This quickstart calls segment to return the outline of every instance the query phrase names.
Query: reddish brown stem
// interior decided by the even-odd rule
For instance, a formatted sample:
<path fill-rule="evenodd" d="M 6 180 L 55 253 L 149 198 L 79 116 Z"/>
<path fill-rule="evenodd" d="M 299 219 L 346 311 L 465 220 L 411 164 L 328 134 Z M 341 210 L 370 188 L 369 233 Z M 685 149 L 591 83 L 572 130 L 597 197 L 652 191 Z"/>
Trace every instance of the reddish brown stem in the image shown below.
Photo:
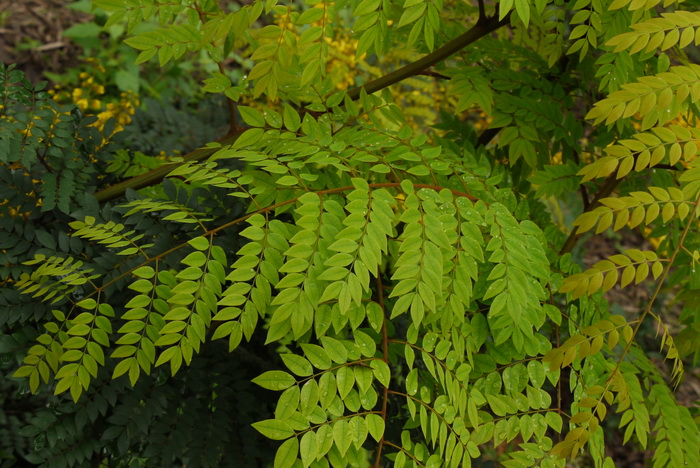
<path fill-rule="evenodd" d="M 499 21 L 495 17 L 491 18 L 480 17 L 476 25 L 460 36 L 420 59 L 384 76 L 378 78 L 362 86 L 354 88 L 348 92 L 348 96 L 354 100 L 359 98 L 362 90 L 370 94 L 381 90 L 406 78 L 419 74 L 481 38 L 489 34 L 504 25 L 509 23 L 510 15 Z M 127 188 L 138 189 L 158 183 L 171 171 L 176 168 L 176 163 L 158 168 L 148 173 L 128 180 L 95 193 L 98 202 L 104 202 L 122 196 Z M 185 156 L 185 161 L 198 161 L 204 159 L 212 153 L 202 153 L 210 150 L 198 150 Z M 231 120 L 232 124 L 230 133 L 219 142 L 233 142 L 243 131 L 239 128 L 234 128 L 235 120 Z M 196 2 L 194 3 L 202 20 L 204 15 Z M 229 113 L 233 112 L 232 106 L 229 106 Z"/>
<path fill-rule="evenodd" d="M 211 236 L 234 225 L 238 224 L 257 214 L 273 212 L 278 208 L 295 202 L 299 199 L 297 197 L 251 212 L 241 217 L 203 233 L 202 236 Z M 129 275 L 135 269 L 141 267 L 165 257 L 172 253 L 190 244 L 185 242 L 149 259 L 126 272 L 111 280 L 87 296 L 88 297 L 103 290 L 108 286 Z M 320 195 L 324 195 L 338 193 L 353 190 L 355 186 L 346 186 L 314 192 Z M 373 189 L 380 188 L 400 188 L 401 184 L 397 183 L 378 183 L 368 184 L 369 188 Z M 467 198 L 473 201 L 477 201 L 479 199 L 469 194 L 450 189 L 454 195 Z M 442 190 L 442 187 L 420 184 L 415 184 L 414 187 L 418 189 L 423 188 L 427 188 L 435 190 Z"/>
<path fill-rule="evenodd" d="M 382 345 L 383 359 L 386 364 L 389 365 L 388 356 L 388 337 L 386 325 L 386 315 L 382 281 L 379 272 L 376 279 L 377 287 L 378 301 L 383 313 L 383 317 L 381 333 L 382 333 Z M 387 408 L 389 391 L 389 387 L 387 386 L 383 390 L 381 416 L 385 422 L 385 426 L 386 428 L 387 414 Z M 385 441 L 384 434 L 377 445 L 374 468 L 379 468 L 381 461 L 382 452 Z"/>

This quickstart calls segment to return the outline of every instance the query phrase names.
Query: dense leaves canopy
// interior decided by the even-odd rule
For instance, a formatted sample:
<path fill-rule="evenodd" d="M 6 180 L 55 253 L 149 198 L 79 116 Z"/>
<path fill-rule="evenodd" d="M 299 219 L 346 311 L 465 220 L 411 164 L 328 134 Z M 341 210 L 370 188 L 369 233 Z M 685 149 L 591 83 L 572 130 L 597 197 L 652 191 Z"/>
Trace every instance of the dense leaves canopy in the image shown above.
<path fill-rule="evenodd" d="M 94 11 L 112 37 L 121 37 L 145 70 L 140 83 L 120 74 L 116 84 L 125 91 L 106 113 L 89 112 L 92 104 L 78 93 L 67 103 L 30 83 L 12 65 L 0 67 L 0 219 L 1 239 L 0 352 L 6 353 L 3 412 L 13 439 L 0 438 L 10 463 L 19 457 L 44 466 L 93 466 L 455 467 L 497 461 L 508 467 L 559 467 L 584 456 L 595 466 L 614 466 L 608 434 L 619 429 L 622 442 L 653 452 L 652 466 L 700 466 L 698 410 L 677 402 L 673 392 L 700 355 L 699 197 L 698 112 L 700 67 L 691 61 L 700 43 L 700 18 L 695 2 L 617 0 L 460 2 L 410 0 L 254 1 L 229 5 L 211 0 L 93 0 Z M 174 87 L 192 89 L 172 68 L 185 67 L 203 76 L 203 93 L 222 95 L 229 112 L 229 131 L 208 143 L 209 125 L 180 123 L 154 102 L 139 114 L 134 90 L 154 79 L 161 66 Z M 600 234 L 637 230 L 647 239 L 582 269 L 571 255 L 584 233 Z M 157 136 L 143 137 L 170 117 L 172 133 L 162 141 L 170 152 L 174 134 L 190 128 L 201 148 L 183 156 L 156 157 Z M 625 314 L 603 293 L 635 284 L 650 291 L 640 309 Z M 26 406 L 18 419 L 7 409 L 17 401 Z M 651 325 L 659 336 L 651 348 L 645 338 Z M 659 369 L 658 349 L 670 365 Z M 661 306 L 667 296 L 674 297 L 673 309 Z M 209 102 L 202 92 L 193 101 Z"/>

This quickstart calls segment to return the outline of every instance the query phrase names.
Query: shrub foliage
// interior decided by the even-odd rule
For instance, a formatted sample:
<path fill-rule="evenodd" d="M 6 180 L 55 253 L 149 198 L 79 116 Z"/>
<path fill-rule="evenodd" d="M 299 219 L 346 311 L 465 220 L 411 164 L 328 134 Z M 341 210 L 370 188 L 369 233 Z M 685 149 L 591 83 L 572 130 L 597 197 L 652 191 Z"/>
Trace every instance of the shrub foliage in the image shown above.
<path fill-rule="evenodd" d="M 59 106 L 10 67 L 0 68 L 0 154 L 2 182 L 2 348 L 16 380 L 2 385 L 30 389 L 38 403 L 30 420 L 14 422 L 30 440 L 1 448 L 47 466 L 145 465 L 318 467 L 371 466 L 455 467 L 481 463 L 502 443 L 509 447 L 499 460 L 506 466 L 563 467 L 567 461 L 586 455 L 595 466 L 614 466 L 604 433 L 619 428 L 623 442 L 654 452 L 652 466 L 700 466 L 698 412 L 676 402 L 673 391 L 700 354 L 698 218 L 700 170 L 695 122 L 700 94 L 700 67 L 689 62 L 700 39 L 700 18 L 692 1 L 683 10 L 672 1 L 550 1 L 504 0 L 497 4 L 375 0 L 285 2 L 255 0 L 222 9 L 215 1 L 94 0 L 94 6 L 109 14 L 106 28 L 123 23 L 139 63 L 189 61 L 203 66 L 205 92 L 225 94 L 232 116 L 229 135 L 173 162 L 109 173 L 116 154 L 128 160 L 128 150 L 112 140 L 114 126 Z M 654 242 L 627 248 L 582 270 L 570 256 L 583 234 L 635 229 Z M 649 285 L 649 298 L 634 316 L 614 312 L 603 293 L 634 284 Z M 337 59 L 330 47 L 343 34 L 356 53 L 351 89 L 333 70 Z M 670 365 L 664 371 L 639 339 L 648 324 L 657 330 L 657 346 Z M 672 330 L 662 300 L 669 291 L 678 298 L 681 325 Z M 232 79 L 229 65 L 248 71 Z M 127 180 L 117 177 L 155 168 Z"/>

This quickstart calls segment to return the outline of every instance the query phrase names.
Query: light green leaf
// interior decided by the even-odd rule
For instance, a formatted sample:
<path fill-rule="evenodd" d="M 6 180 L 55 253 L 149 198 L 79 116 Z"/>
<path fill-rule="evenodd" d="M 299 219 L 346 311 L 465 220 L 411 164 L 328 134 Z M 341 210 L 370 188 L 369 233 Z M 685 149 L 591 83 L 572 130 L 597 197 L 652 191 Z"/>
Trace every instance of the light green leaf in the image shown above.
<path fill-rule="evenodd" d="M 388 388 L 390 383 L 391 373 L 389 366 L 383 361 L 378 359 L 370 361 L 370 366 L 372 369 L 375 377 L 384 387 Z"/>
<path fill-rule="evenodd" d="M 286 389 L 297 383 L 293 376 L 283 371 L 272 370 L 274 371 L 268 371 L 253 379 L 252 382 L 266 389 L 278 391 Z"/>
<path fill-rule="evenodd" d="M 264 117 L 262 113 L 256 109 L 246 106 L 241 106 L 237 106 L 237 107 L 245 123 L 253 127 L 265 127 L 265 121 Z"/>
<path fill-rule="evenodd" d="M 347 350 L 343 344 L 339 341 L 335 339 L 323 335 L 320 339 L 324 349 L 328 355 L 335 363 L 342 364 L 346 363 L 348 358 L 348 354 Z"/>
<path fill-rule="evenodd" d="M 293 132 L 297 131 L 301 125 L 301 121 L 298 112 L 289 105 L 285 103 L 283 114 L 284 124 L 287 129 Z"/>
<path fill-rule="evenodd" d="M 518 16 L 522 21 L 526 28 L 528 26 L 530 17 L 530 7 L 529 0 L 514 0 L 515 9 Z"/>
<path fill-rule="evenodd" d="M 318 441 L 316 433 L 313 431 L 307 431 L 302 437 L 300 443 L 300 452 L 303 466 L 307 467 L 315 460 L 318 450 Z"/>
<path fill-rule="evenodd" d="M 278 449 L 274 461 L 274 468 L 292 468 L 297 459 L 299 452 L 299 442 L 297 438 L 291 438 L 282 443 Z"/>
<path fill-rule="evenodd" d="M 422 2 L 420 4 L 416 5 L 410 7 L 405 9 L 400 19 L 397 27 L 400 28 L 405 25 L 411 24 L 418 19 L 422 17 L 426 9 L 427 4 Z"/>
<path fill-rule="evenodd" d="M 385 424 L 384 420 L 380 415 L 376 414 L 369 414 L 365 416 L 367 428 L 370 434 L 377 442 L 383 437 L 385 428 Z"/>
<path fill-rule="evenodd" d="M 313 375 L 313 368 L 310 362 L 304 357 L 293 354 L 282 354 L 280 356 L 282 360 L 289 370 L 295 374 L 301 377 L 307 377 Z"/>
<path fill-rule="evenodd" d="M 294 435 L 294 431 L 286 422 L 274 419 L 265 420 L 253 423 L 252 426 L 259 432 L 265 436 L 273 440 L 282 440 L 290 438 Z"/>

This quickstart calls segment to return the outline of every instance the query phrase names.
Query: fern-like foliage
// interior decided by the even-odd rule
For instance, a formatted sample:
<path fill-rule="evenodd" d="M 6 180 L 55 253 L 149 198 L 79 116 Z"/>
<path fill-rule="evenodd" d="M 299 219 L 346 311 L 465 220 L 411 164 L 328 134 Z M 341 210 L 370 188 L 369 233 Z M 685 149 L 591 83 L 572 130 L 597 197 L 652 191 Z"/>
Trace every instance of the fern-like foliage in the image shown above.
<path fill-rule="evenodd" d="M 95 0 L 94 5 L 110 13 L 108 27 L 124 21 L 139 64 L 156 58 L 161 66 L 205 53 L 220 66 L 205 79 L 204 91 L 226 95 L 232 119 L 229 136 L 124 184 L 142 191 L 108 189 L 84 200 L 75 194 L 93 190 L 85 176 L 110 158 L 82 164 L 81 137 L 73 134 L 65 152 L 61 113 L 12 69 L 0 68 L 6 109 L 15 109 L 0 129 L 0 177 L 22 195 L 0 206 L 7 214 L 1 221 L 30 244 L 4 247 L 6 282 L 35 304 L 38 325 L 25 333 L 15 378 L 25 378 L 32 393 L 48 389 L 63 406 L 31 421 L 27 433 L 47 440 L 32 453 L 32 462 L 81 466 L 111 458 L 121 464 L 210 466 L 271 464 L 277 468 L 369 466 L 469 466 L 488 462 L 493 447 L 511 443 L 515 448 L 499 460 L 509 467 L 562 467 L 586 452 L 596 467 L 612 467 L 604 433 L 619 429 L 623 442 L 654 451 L 654 466 L 699 465 L 697 415 L 672 395 L 689 363 L 683 358 L 700 353 L 698 308 L 686 305 L 678 338 L 658 302 L 672 286 L 693 299 L 698 288 L 700 179 L 695 122 L 700 90 L 700 67 L 677 59 L 695 36 L 695 12 L 656 14 L 657 0 L 552 2 L 502 1 L 495 8 L 408 0 L 402 4 L 365 0 L 336 3 L 256 1 L 228 10 L 211 1 L 180 2 Z M 327 74 L 334 24 L 353 12 L 356 59 L 381 69 L 385 52 L 401 43 L 427 55 L 371 81 L 355 76 L 361 87 L 344 92 Z M 659 247 L 627 248 L 582 270 L 571 254 L 580 235 L 641 228 Z M 426 90 L 424 77 L 403 82 L 442 111 L 411 120 L 402 109 L 410 94 L 397 100 L 385 87 L 420 73 L 451 83 Z M 652 290 L 636 315 L 611 313 L 604 295 L 617 285 L 649 285 Z M 557 225 L 541 198 L 567 196 L 581 193 L 583 211 L 568 206 Z M 61 226 L 34 234 L 18 220 L 52 214 Z M 651 363 L 643 337 L 653 341 L 671 366 L 664 374 Z M 224 69 L 230 56 L 248 71 L 236 81 Z M 479 136 L 465 116 L 483 113 Z M 433 115 L 443 115 L 433 128 L 416 126 Z M 32 176 L 45 181 L 40 195 L 32 192 Z M 25 208 L 32 197 L 42 199 L 40 210 Z M 274 452 L 252 432 L 276 441 Z M 673 63 L 661 50 L 678 47 Z M 650 322 L 658 334 L 644 336 Z M 634 63 L 642 50 L 647 63 Z"/>

